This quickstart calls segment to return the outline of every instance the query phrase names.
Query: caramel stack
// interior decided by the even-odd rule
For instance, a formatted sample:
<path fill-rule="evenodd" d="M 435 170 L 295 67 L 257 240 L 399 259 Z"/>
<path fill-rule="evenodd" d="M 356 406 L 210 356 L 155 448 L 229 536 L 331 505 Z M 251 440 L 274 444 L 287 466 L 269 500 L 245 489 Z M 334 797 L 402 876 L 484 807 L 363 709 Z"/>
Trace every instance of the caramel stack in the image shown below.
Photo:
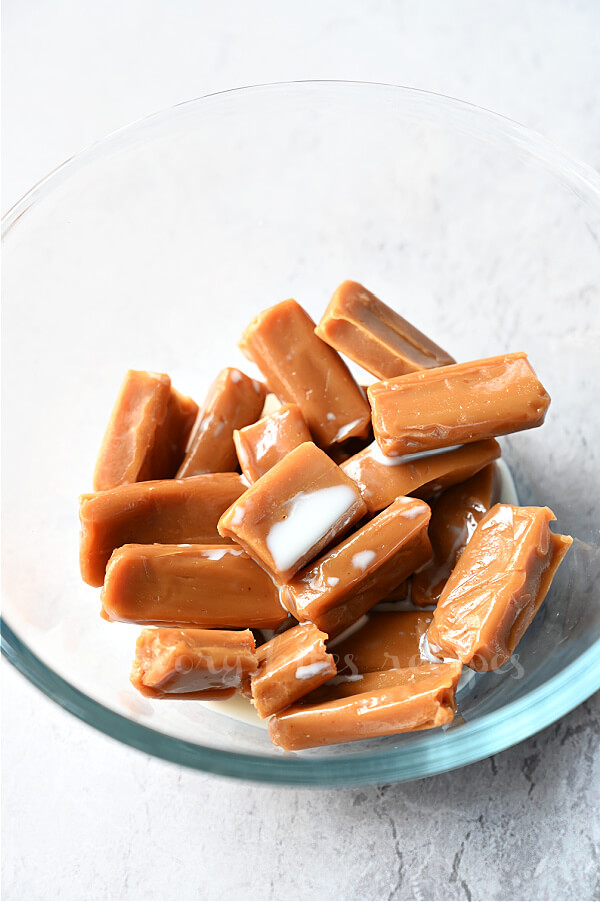
<path fill-rule="evenodd" d="M 432 728 L 451 722 L 456 711 L 455 693 L 463 665 L 484 672 L 506 664 L 542 602 L 572 539 L 550 532 L 551 510 L 500 504 L 496 437 L 542 425 L 550 400 L 523 352 L 460 363 L 357 282 L 344 282 L 335 292 L 318 326 L 291 298 L 260 313 L 244 331 L 239 347 L 263 374 L 264 383 L 228 367 L 217 376 L 201 409 L 176 391 L 165 374 L 129 371 L 117 398 L 96 463 L 93 493 L 81 496 L 81 574 L 87 583 L 101 588 L 103 618 L 147 626 L 139 638 L 130 680 L 142 694 L 159 699 L 227 699 L 237 691 L 250 698 L 278 748 L 298 749 Z M 340 355 L 345 355 L 379 380 L 362 389 Z"/>

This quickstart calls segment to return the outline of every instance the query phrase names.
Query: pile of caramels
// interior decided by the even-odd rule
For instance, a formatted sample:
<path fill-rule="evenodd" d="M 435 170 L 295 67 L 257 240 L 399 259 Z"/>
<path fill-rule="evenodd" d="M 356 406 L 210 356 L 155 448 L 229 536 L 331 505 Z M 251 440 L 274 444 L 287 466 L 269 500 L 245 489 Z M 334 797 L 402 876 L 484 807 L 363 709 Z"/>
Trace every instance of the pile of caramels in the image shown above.
<path fill-rule="evenodd" d="M 237 691 L 250 698 L 276 746 L 297 749 L 426 729 L 450 723 L 456 711 L 455 693 L 463 665 L 479 672 L 497 669 L 507 662 L 541 604 L 572 539 L 549 531 L 554 514 L 546 507 L 518 507 L 499 503 L 498 444 L 494 437 L 542 425 L 550 399 L 522 352 L 460 364 L 360 284 L 345 281 L 335 292 L 318 327 L 293 299 L 264 310 L 246 329 L 239 346 L 264 375 L 264 384 L 231 367 L 218 374 L 202 407 L 175 391 L 167 375 L 129 371 L 117 399 L 96 464 L 93 493 L 81 496 L 81 573 L 87 584 L 100 587 L 104 619 L 146 625 L 138 640 L 131 681 L 142 694 L 159 699 L 227 699 Z M 354 379 L 341 353 L 378 378 L 365 390 Z"/>

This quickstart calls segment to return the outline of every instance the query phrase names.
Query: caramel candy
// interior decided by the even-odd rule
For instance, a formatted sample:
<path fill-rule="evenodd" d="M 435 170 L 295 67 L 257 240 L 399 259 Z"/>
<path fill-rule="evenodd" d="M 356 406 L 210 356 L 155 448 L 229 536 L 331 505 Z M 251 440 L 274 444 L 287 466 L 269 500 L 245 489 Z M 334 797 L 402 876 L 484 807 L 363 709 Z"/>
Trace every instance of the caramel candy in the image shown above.
<path fill-rule="evenodd" d="M 254 423 L 234 432 L 233 436 L 238 459 L 243 473 L 247 480 L 252 483 L 262 476 L 291 451 L 302 443 L 311 441 L 311 436 L 299 407 L 295 404 L 287 404 Z"/>
<path fill-rule="evenodd" d="M 336 289 L 315 333 L 333 347 L 381 379 L 385 379 L 428 368 L 444 366 L 455 363 L 454 359 L 426 336 L 360 284 L 352 281 L 345 281 Z"/>
<path fill-rule="evenodd" d="M 455 693 L 462 669 L 459 661 L 443 664 L 425 665 L 362 675 L 360 680 L 351 679 L 334 685 L 328 684 L 272 718 L 269 724 L 269 735 L 275 745 L 287 750 L 296 750 L 439 727 L 452 721 L 456 710 Z"/>
<path fill-rule="evenodd" d="M 373 426 L 377 443 L 385 455 L 392 457 L 486 439 L 539 426 L 543 423 L 550 398 L 533 371 L 525 353 L 520 352 L 481 360 L 428 370 L 373 384 L 367 389 L 373 412 Z"/>
<path fill-rule="evenodd" d="M 498 469 L 494 463 L 485 467 L 469 479 L 443 492 L 433 507 L 429 530 L 429 535 L 433 550 L 433 560 L 413 577 L 411 590 L 413 603 L 419 606 L 436 605 L 445 584 L 478 524 L 489 509 L 498 502 L 500 493 L 500 481 Z"/>
<path fill-rule="evenodd" d="M 233 438 L 234 431 L 256 421 L 261 414 L 266 396 L 266 389 L 263 384 L 247 376 L 236 368 L 225 368 L 220 373 L 210 389 L 184 459 L 177 473 L 178 479 L 205 473 L 224 472 L 233 471 L 237 466 L 237 458 Z"/>
<path fill-rule="evenodd" d="M 430 559 L 431 551 L 427 530 L 431 511 L 426 503 L 415 498 L 401 498 L 299 574 L 281 590 L 281 601 L 299 622 L 311 621 L 330 636 L 338 635 Z"/>
<path fill-rule="evenodd" d="M 144 629 L 137 640 L 135 657 L 130 678 L 132 683 L 143 695 L 154 698 L 211 699 L 225 699 L 231 697 L 245 678 L 256 670 L 255 641 L 250 630 L 232 631 L 187 629 Z"/>
<path fill-rule="evenodd" d="M 326 448 L 335 443 L 354 436 L 362 437 L 367 434 L 370 424 L 369 405 L 345 364 L 336 352 L 314 333 L 315 323 L 296 301 L 288 299 L 264 311 L 252 321 L 243 334 L 240 344 L 243 353 L 258 365 L 270 387 L 281 400 L 296 403 L 300 408 L 312 435 L 318 445 Z"/>
<path fill-rule="evenodd" d="M 550 533 L 549 523 L 556 518 L 549 508 L 521 507 L 497 504 L 481 520 L 444 588 L 427 634 L 429 649 L 434 656 L 457 658 L 476 671 L 495 670 L 507 662 L 544 600 L 557 569 L 572 543 L 571 537 Z"/>
<path fill-rule="evenodd" d="M 257 652 L 258 670 L 251 678 L 251 689 L 253 702 L 260 717 L 265 718 L 285 708 L 336 675 L 336 667 L 333 656 L 327 652 L 325 645 L 328 636 L 311 623 L 305 623 L 288 630 L 259 647 Z"/>
<path fill-rule="evenodd" d="M 310 442 L 305 442 L 292 451 L 249 488 L 222 516 L 218 525 L 220 534 L 237 542 L 279 581 L 286 581 L 351 526 L 365 515 L 366 507 L 356 486 L 326 454 Z"/>
<path fill-rule="evenodd" d="M 94 490 L 99 491 L 143 480 L 170 478 L 174 476 L 185 452 L 186 444 L 198 410 L 196 402 L 182 396 L 172 388 L 170 378 L 163 374 L 130 370 L 126 375 L 113 409 L 96 464 L 94 475 Z"/>
<path fill-rule="evenodd" d="M 114 549 L 128 543 L 224 543 L 217 530 L 217 523 L 220 516 L 247 487 L 242 477 L 234 473 L 204 475 L 184 480 L 164 480 L 126 485 L 102 492 L 82 495 L 80 501 L 81 540 L 80 545 L 80 568 L 84 581 L 93 586 L 102 586 L 106 565 Z"/>
<path fill-rule="evenodd" d="M 269 576 L 240 548 L 227 545 L 152 545 L 128 544 L 115 550 L 108 563 L 102 593 L 102 614 L 107 620 L 175 626 L 196 626 L 204 628 L 275 628 L 287 619 L 287 613 L 280 604 L 278 592 Z"/>
<path fill-rule="evenodd" d="M 465 480 L 500 456 L 501 450 L 497 441 L 490 439 L 448 449 L 396 458 L 386 457 L 375 443 L 341 464 L 342 470 L 357 483 L 370 513 L 375 513 L 389 505 L 397 497 L 416 493 L 426 500 L 443 489 Z"/>
<path fill-rule="evenodd" d="M 427 612 L 407 611 L 385 611 L 371 610 L 342 636 L 327 645 L 333 655 L 339 674 L 361 674 L 415 666 L 426 662 L 420 655 L 420 641 L 432 620 L 432 614 Z"/>

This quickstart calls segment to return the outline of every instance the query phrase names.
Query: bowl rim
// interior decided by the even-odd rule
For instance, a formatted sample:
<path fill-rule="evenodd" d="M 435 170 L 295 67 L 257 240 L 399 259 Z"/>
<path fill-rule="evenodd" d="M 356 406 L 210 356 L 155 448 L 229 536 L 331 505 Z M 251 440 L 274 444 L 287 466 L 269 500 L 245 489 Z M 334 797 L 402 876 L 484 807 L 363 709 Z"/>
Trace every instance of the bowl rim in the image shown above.
<path fill-rule="evenodd" d="M 4 618 L 0 618 L 1 652 L 13 666 L 48 697 L 86 723 L 136 749 L 174 763 L 223 776 L 291 786 L 334 787 L 412 780 L 456 769 L 499 752 L 523 740 L 556 721 L 600 689 L 600 640 L 557 674 L 522 697 L 453 730 L 425 732 L 410 745 L 410 755 L 394 750 L 357 756 L 318 758 L 282 754 L 280 758 L 215 749 L 174 737 L 128 719 L 91 698 L 52 670 L 22 642 Z M 2 217 L 1 230 L 3 240 L 16 222 L 44 196 L 75 172 L 103 155 L 105 149 L 142 131 L 149 131 L 178 110 L 188 110 L 235 95 L 306 90 L 372 91 L 413 98 L 424 108 L 444 109 L 458 120 L 453 125 L 475 134 L 479 123 L 486 120 L 493 136 L 549 169 L 568 175 L 569 187 L 583 200 L 600 202 L 600 174 L 549 139 L 508 118 L 478 106 L 444 95 L 415 88 L 374 82 L 335 80 L 296 80 L 233 88 L 196 97 L 146 116 L 116 130 L 64 161 L 30 188 Z M 530 714 L 535 707 L 535 720 Z"/>

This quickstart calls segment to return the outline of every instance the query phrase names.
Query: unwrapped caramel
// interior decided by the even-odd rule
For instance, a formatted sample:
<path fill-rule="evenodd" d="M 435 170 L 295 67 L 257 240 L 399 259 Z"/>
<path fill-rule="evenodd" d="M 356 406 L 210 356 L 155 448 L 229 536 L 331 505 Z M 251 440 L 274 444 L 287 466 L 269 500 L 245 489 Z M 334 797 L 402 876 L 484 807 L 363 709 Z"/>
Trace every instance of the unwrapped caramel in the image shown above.
<path fill-rule="evenodd" d="M 275 745 L 287 750 L 297 750 L 439 727 L 452 721 L 456 708 L 455 693 L 462 666 L 459 662 L 443 663 L 361 675 L 361 680 L 347 679 L 334 685 L 328 684 L 272 718 L 269 723 L 269 735 Z"/>
<path fill-rule="evenodd" d="M 386 457 L 375 443 L 351 457 L 341 464 L 342 471 L 357 483 L 370 513 L 376 513 L 389 505 L 399 496 L 415 494 L 426 500 L 445 488 L 463 481 L 500 456 L 500 446 L 494 438 L 439 451 L 395 458 Z"/>
<path fill-rule="evenodd" d="M 550 508 L 520 507 L 498 504 L 480 521 L 443 590 L 427 635 L 429 650 L 436 657 L 458 659 L 476 671 L 496 670 L 507 662 L 535 615 L 547 593 L 557 569 L 572 543 L 571 537 L 550 533 L 549 523 L 556 519 Z"/>
<path fill-rule="evenodd" d="M 250 378 L 238 369 L 229 367 L 222 370 L 210 389 L 184 459 L 177 473 L 178 479 L 205 473 L 233 471 L 237 465 L 237 459 L 233 438 L 234 431 L 256 421 L 261 414 L 266 396 L 266 388 L 262 383 Z"/>
<path fill-rule="evenodd" d="M 413 603 L 419 606 L 433 605 L 437 603 L 446 582 L 479 522 L 491 507 L 499 501 L 500 491 L 500 480 L 498 468 L 494 463 L 485 467 L 469 479 L 443 492 L 433 505 L 431 520 L 429 526 L 429 537 L 432 544 L 433 560 L 412 577 L 411 594 Z"/>
<path fill-rule="evenodd" d="M 184 455 L 187 441 L 198 411 L 198 406 L 193 400 L 182 396 L 171 387 L 171 380 L 167 375 L 141 371 L 129 370 L 126 375 L 113 409 L 96 464 L 94 475 L 94 490 L 100 491 L 139 481 L 172 478 L 175 474 Z"/>
<path fill-rule="evenodd" d="M 425 502 L 412 498 L 399 498 L 389 507 L 301 572 L 281 589 L 281 601 L 299 622 L 311 621 L 330 636 L 338 635 L 431 558 L 431 547 L 427 533 L 431 510 Z"/>
<path fill-rule="evenodd" d="M 102 586 L 106 565 L 114 549 L 129 543 L 228 543 L 230 539 L 222 538 L 216 528 L 221 515 L 246 488 L 243 478 L 234 473 L 204 475 L 184 480 L 166 480 L 130 484 L 98 493 L 82 495 L 80 499 L 81 538 L 80 545 L 80 570 L 85 582 L 93 586 Z"/>
<path fill-rule="evenodd" d="M 543 423 L 550 399 L 531 367 L 525 353 L 515 353 L 428 370 L 372 384 L 368 390 L 376 440 L 384 455 L 392 457 L 432 450 L 490 438 L 539 426 Z"/>
<path fill-rule="evenodd" d="M 218 525 L 220 534 L 237 542 L 281 583 L 288 580 L 302 567 L 364 516 L 366 508 L 357 487 L 327 455 L 313 444 L 308 442 L 297 447 L 259 479 L 223 514 Z"/>
<path fill-rule="evenodd" d="M 360 284 L 352 281 L 345 281 L 336 289 L 315 333 L 333 347 L 381 379 L 390 378 L 427 368 L 445 366 L 455 362 L 452 357 L 397 313 Z"/>
<path fill-rule="evenodd" d="M 251 678 L 251 693 L 253 702 L 260 717 L 265 718 L 285 708 L 327 681 L 336 674 L 336 666 L 333 656 L 327 652 L 325 644 L 328 637 L 311 623 L 304 623 L 286 631 L 260 646 L 257 652 L 258 669 Z"/>
<path fill-rule="evenodd" d="M 239 547 L 224 545 L 131 545 L 123 546 L 114 551 L 109 561 L 101 595 L 103 616 L 108 620 L 172 626 L 196 626 L 204 628 L 275 628 L 287 619 L 287 611 L 280 605 L 278 592 L 269 576 Z"/>
<path fill-rule="evenodd" d="M 144 695 L 153 698 L 178 698 L 212 700 L 223 700 L 232 696 L 246 678 L 256 671 L 255 641 L 251 630 L 238 631 L 186 629 L 163 629 L 143 630 L 137 641 L 135 657 L 130 678 L 133 685 Z"/>
<path fill-rule="evenodd" d="M 426 662 L 420 653 L 421 636 L 427 631 L 432 619 L 432 614 L 428 612 L 406 611 L 383 611 L 372 609 L 336 640 L 328 643 L 328 648 L 335 660 L 339 674 L 361 674 L 413 666 Z"/>
<path fill-rule="evenodd" d="M 316 443 L 324 448 L 353 436 L 364 437 L 370 428 L 370 409 L 364 396 L 339 354 L 314 334 L 315 323 L 296 301 L 288 299 L 260 313 L 245 330 L 240 345 L 244 354 L 255 362 L 265 377 L 270 388 L 284 402 L 294 402 L 299 406 Z"/>
<path fill-rule="evenodd" d="M 303 443 L 311 441 L 311 436 L 299 407 L 295 404 L 286 404 L 254 423 L 234 432 L 234 441 L 238 459 L 243 473 L 247 480 L 252 483 L 262 476 L 291 451 Z"/>

